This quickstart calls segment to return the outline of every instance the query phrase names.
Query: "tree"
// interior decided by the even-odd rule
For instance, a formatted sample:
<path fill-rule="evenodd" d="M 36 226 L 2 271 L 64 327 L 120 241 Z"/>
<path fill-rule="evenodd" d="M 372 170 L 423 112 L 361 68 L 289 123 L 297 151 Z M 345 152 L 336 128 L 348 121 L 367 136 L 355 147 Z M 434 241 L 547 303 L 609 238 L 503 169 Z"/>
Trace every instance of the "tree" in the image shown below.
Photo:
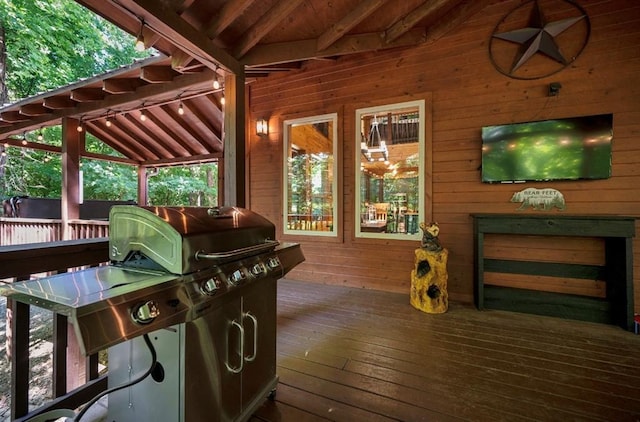
<path fill-rule="evenodd" d="M 15 101 L 126 65 L 149 54 L 135 51 L 133 37 L 71 0 L 0 0 L 0 100 Z M 61 158 L 56 154 L 20 148 L 5 148 L 0 144 L 0 196 L 5 197 L 17 195 L 56 198 L 61 196 Z M 216 164 L 163 169 L 151 181 L 149 193 L 151 203 L 157 205 L 217 205 Z M 84 199 L 133 199 L 137 197 L 136 170 L 131 166 L 105 161 L 84 159 L 82 163 Z M 25 138 L 29 141 L 61 146 L 61 127 L 55 126 L 43 129 L 38 133 L 25 133 Z M 119 155 L 105 144 L 88 134 L 86 140 L 86 151 L 109 155 Z M 7 55 L 1 54 L 5 46 Z"/>
<path fill-rule="evenodd" d="M 4 28 L 4 43 L 6 47 L 6 67 L 0 76 L 6 85 L 10 102 L 42 92 L 57 88 L 84 78 L 90 77 L 132 62 L 136 59 L 148 56 L 148 52 L 141 53 L 134 50 L 134 38 L 72 0 L 0 0 L 0 27 Z"/>

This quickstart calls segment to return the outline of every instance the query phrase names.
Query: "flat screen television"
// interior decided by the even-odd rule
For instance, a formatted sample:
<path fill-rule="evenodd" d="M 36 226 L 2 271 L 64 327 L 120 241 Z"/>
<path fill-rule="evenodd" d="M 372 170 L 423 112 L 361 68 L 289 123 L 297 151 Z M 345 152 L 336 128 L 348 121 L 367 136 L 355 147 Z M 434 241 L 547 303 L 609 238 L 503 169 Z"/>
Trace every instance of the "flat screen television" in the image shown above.
<path fill-rule="evenodd" d="M 611 177 L 611 164 L 613 129 L 613 114 L 607 114 L 511 124 L 482 127 L 482 182 L 491 183 L 509 183 L 529 181 L 574 180 L 583 179 L 605 179 Z"/>

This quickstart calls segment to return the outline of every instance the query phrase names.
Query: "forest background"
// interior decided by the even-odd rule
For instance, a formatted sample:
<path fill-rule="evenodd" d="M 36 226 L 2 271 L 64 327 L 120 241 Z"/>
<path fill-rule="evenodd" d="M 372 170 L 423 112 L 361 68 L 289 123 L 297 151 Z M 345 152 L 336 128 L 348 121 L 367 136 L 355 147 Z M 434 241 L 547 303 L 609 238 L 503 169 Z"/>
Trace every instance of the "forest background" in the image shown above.
<path fill-rule="evenodd" d="M 110 71 L 158 53 L 151 50 L 139 52 L 134 49 L 135 38 L 71 0 L 0 0 L 0 108 L 4 105 Z M 25 148 L 10 147 L 0 141 L 0 200 L 15 196 L 26 196 L 44 198 L 60 198 L 62 187 L 62 168 L 59 154 Z M 149 205 L 192 205 L 217 206 L 217 163 L 203 165 L 160 168 L 157 174 L 148 180 Z M 102 160 L 91 160 L 83 158 L 81 164 L 83 183 L 83 199 L 120 200 L 137 200 L 137 169 L 133 166 Z M 61 146 L 61 126 L 54 126 L 21 135 L 28 141 Z M 115 156 L 122 156 L 92 135 L 86 134 L 86 149 L 91 152 Z"/>

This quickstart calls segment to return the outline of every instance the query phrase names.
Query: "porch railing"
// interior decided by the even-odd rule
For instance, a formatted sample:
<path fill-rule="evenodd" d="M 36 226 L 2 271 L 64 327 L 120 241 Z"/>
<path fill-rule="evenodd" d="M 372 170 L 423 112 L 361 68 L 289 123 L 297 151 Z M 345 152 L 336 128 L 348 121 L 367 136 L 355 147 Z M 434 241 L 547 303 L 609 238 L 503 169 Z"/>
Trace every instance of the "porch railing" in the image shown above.
<path fill-rule="evenodd" d="M 96 239 L 57 240 L 61 233 L 61 223 L 55 220 L 19 221 L 32 219 L 17 219 L 13 218 L 0 221 L 0 230 L 3 236 L 7 233 L 20 233 L 18 239 L 26 240 L 41 239 L 38 243 L 19 244 L 0 246 L 0 281 L 7 283 L 33 278 L 44 273 L 61 273 L 106 263 L 108 258 L 107 222 L 77 221 L 72 223 L 71 234 L 76 238 L 104 235 Z M 11 421 L 23 421 L 49 410 L 59 408 L 76 408 L 107 388 L 106 375 L 100 376 L 98 370 L 98 354 L 88 357 L 85 363 L 85 383 L 71 391 L 67 391 L 67 355 L 72 356 L 68 342 L 68 318 L 54 313 L 51 321 L 53 333 L 52 371 L 51 380 L 53 401 L 36 409 L 29 409 L 30 358 L 29 354 L 31 306 L 7 298 L 7 353 L 10 357 L 11 373 Z"/>
<path fill-rule="evenodd" d="M 29 243 L 50 242 L 63 240 L 63 229 L 62 220 L 56 219 L 16 218 L 0 218 L 0 246 L 12 245 Z M 70 235 L 69 239 L 82 239 L 104 237 L 108 237 L 108 221 L 98 220 L 71 220 L 68 225 Z"/>

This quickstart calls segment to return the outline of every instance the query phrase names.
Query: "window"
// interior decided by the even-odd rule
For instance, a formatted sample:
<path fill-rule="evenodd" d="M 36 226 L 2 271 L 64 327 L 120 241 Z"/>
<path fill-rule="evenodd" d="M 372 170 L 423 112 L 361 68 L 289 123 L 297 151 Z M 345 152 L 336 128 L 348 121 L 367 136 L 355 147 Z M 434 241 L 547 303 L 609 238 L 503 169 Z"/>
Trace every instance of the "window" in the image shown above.
<path fill-rule="evenodd" d="M 384 238 L 417 240 L 421 239 L 419 223 L 426 218 L 424 205 L 425 141 L 425 101 L 421 100 L 376 107 L 365 108 L 356 110 L 356 151 L 360 151 L 356 158 L 356 191 L 358 195 L 355 212 L 356 237 Z"/>
<path fill-rule="evenodd" d="M 284 121 L 284 143 L 285 147 L 284 172 L 284 233 L 324 236 L 337 236 L 337 193 L 337 114 L 331 114 Z"/>

